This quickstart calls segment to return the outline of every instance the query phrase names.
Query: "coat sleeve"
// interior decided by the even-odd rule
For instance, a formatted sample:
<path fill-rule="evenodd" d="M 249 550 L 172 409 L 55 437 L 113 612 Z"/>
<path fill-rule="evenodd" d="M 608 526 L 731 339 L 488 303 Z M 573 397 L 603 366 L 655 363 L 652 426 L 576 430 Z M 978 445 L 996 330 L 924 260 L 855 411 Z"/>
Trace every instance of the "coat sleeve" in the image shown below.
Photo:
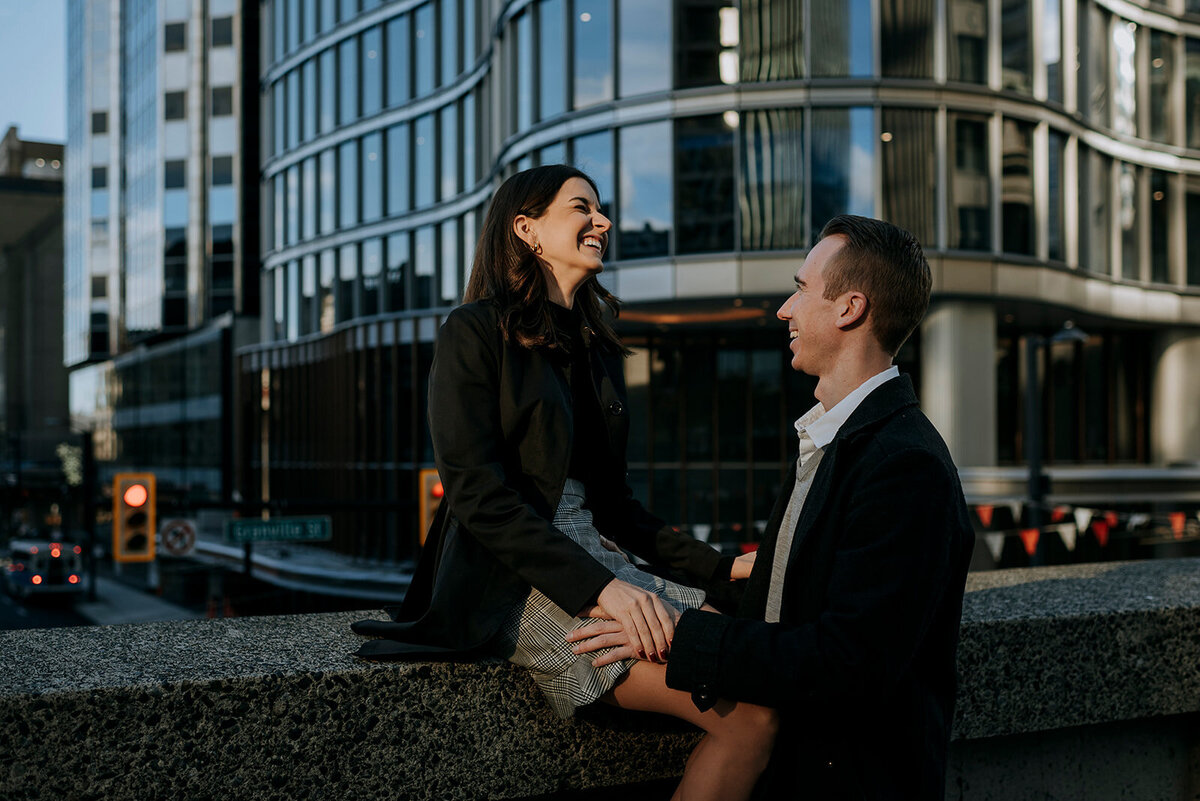
<path fill-rule="evenodd" d="M 773 706 L 786 706 L 816 699 L 832 702 L 860 697 L 864 686 L 885 695 L 912 663 L 945 593 L 964 577 L 957 575 L 956 559 L 962 534 L 957 512 L 962 496 L 945 463 L 929 451 L 913 449 L 880 458 L 850 497 L 844 522 L 835 524 L 840 541 L 836 551 L 825 606 L 815 622 L 796 625 L 731 618 L 697 611 L 686 611 L 677 627 L 667 672 L 667 685 L 691 692 L 699 705 L 719 697 Z"/>
<path fill-rule="evenodd" d="M 513 485 L 505 469 L 503 430 L 500 417 L 500 363 L 502 346 L 495 328 L 462 307 L 449 314 L 440 332 L 429 380 L 429 416 L 436 463 L 449 507 L 461 526 L 498 560 L 569 613 L 580 614 L 614 575 L 533 508 Z"/>

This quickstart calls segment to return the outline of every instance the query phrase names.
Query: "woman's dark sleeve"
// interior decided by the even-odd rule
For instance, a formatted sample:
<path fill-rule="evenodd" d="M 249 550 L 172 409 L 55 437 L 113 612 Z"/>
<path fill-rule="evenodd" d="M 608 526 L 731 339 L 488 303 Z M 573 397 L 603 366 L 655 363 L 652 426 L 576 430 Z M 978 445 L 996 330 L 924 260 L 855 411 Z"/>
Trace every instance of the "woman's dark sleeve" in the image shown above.
<path fill-rule="evenodd" d="M 503 452 L 504 438 L 500 415 L 500 371 L 503 346 L 494 325 L 463 306 L 449 314 L 440 331 L 429 380 L 429 416 L 436 463 L 450 510 L 463 528 L 498 560 L 562 608 L 575 616 L 591 605 L 602 588 L 614 578 L 613 574 L 534 509 L 513 486 L 506 475 Z"/>

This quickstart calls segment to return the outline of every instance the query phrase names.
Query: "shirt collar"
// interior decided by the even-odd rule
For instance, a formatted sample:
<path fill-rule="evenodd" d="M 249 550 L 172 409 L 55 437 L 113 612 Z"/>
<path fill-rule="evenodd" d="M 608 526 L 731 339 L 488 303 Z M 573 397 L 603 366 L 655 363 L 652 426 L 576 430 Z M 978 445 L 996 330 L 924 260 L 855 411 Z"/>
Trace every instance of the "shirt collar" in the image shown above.
<path fill-rule="evenodd" d="M 892 366 L 866 380 L 831 409 L 826 411 L 820 402 L 793 423 L 800 441 L 800 461 L 802 465 L 815 450 L 823 449 L 833 441 L 841 427 L 849 418 L 865 398 L 876 388 L 887 381 L 899 376 L 898 366 Z"/>

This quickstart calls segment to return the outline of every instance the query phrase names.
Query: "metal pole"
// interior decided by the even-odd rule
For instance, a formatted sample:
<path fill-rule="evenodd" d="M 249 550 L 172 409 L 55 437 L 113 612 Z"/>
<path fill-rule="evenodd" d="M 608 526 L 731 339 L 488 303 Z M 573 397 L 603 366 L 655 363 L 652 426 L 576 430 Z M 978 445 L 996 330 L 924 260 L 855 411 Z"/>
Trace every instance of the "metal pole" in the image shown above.
<path fill-rule="evenodd" d="M 95 602 L 97 598 L 96 529 L 96 508 L 97 480 L 93 436 L 92 432 L 84 431 L 82 440 L 83 504 L 84 526 L 87 533 L 88 597 L 89 602 Z"/>
<path fill-rule="evenodd" d="M 1030 528 L 1040 528 L 1042 520 L 1043 487 L 1042 466 L 1042 432 L 1041 413 L 1042 402 L 1038 368 L 1044 340 L 1040 335 L 1032 334 L 1026 337 L 1026 366 L 1025 453 L 1029 472 L 1028 481 L 1029 502 L 1026 526 Z M 1038 546 L 1032 558 L 1032 563 L 1037 565 L 1042 563 L 1042 548 L 1039 536 Z"/>

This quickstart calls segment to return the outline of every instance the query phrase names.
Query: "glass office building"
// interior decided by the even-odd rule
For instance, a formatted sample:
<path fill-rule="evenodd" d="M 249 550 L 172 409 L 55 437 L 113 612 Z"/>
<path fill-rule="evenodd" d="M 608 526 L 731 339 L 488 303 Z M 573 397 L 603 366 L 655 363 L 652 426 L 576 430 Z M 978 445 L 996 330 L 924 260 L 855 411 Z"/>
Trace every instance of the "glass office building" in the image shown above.
<path fill-rule="evenodd" d="M 594 176 L 615 229 L 603 281 L 626 303 L 618 326 L 635 355 L 626 362 L 632 413 L 631 484 L 655 512 L 702 537 L 728 544 L 757 539 L 795 448 L 790 422 L 812 403 L 812 380 L 789 371 L 784 330 L 774 315 L 806 250 L 829 218 L 843 212 L 883 217 L 913 231 L 924 244 L 935 276 L 931 313 L 898 357 L 964 471 L 1021 465 L 1026 352 L 1037 356 L 1047 462 L 1125 471 L 1200 459 L 1200 208 L 1200 4 L 1178 0 L 1141 5 L 1081 0 L 411 0 L 268 0 L 262 3 L 262 345 L 240 351 L 243 493 L 291 508 L 335 509 L 335 549 L 377 558 L 406 559 L 417 543 L 418 471 L 433 464 L 425 422 L 426 378 L 438 322 L 460 299 L 485 203 L 502 177 L 534 164 L 570 162 Z M 1050 337 L 1068 322 L 1086 335 L 1064 342 Z"/>
<path fill-rule="evenodd" d="M 176 492 L 204 501 L 229 501 L 233 492 L 233 354 L 237 345 L 254 341 L 258 331 L 236 319 L 243 311 L 258 315 L 258 227 L 253 223 L 258 201 L 257 5 L 233 0 L 68 0 L 68 168 L 66 177 L 64 359 L 70 373 L 71 414 L 75 425 L 93 431 L 102 478 L 119 468 L 156 471 L 166 498 Z"/>

